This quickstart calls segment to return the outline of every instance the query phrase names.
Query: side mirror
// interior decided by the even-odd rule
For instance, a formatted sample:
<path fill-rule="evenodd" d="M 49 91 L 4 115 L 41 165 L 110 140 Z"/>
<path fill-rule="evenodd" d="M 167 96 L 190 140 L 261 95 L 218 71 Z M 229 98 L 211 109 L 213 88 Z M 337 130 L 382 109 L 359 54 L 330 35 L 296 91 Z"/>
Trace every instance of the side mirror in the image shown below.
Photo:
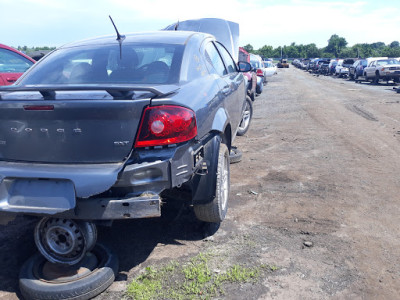
<path fill-rule="evenodd" d="M 239 61 L 238 63 L 238 67 L 240 72 L 247 72 L 251 71 L 252 67 L 250 63 L 242 61 Z"/>

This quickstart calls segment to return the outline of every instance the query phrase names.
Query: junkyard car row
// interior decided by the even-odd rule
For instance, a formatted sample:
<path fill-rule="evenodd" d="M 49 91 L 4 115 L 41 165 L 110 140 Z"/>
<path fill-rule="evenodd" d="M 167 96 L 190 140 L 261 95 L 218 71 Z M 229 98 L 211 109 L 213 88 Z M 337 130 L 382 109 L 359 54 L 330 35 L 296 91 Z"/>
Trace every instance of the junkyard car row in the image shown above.
<path fill-rule="evenodd" d="M 324 75 L 332 75 L 341 78 L 348 78 L 358 83 L 363 81 L 378 84 L 382 81 L 387 83 L 391 83 L 395 84 L 400 82 L 400 58 L 378 57 L 371 57 L 364 59 L 356 58 L 334 59 L 317 58 L 315 59 L 297 59 L 293 60 L 293 64 L 297 67 L 315 74 Z"/>

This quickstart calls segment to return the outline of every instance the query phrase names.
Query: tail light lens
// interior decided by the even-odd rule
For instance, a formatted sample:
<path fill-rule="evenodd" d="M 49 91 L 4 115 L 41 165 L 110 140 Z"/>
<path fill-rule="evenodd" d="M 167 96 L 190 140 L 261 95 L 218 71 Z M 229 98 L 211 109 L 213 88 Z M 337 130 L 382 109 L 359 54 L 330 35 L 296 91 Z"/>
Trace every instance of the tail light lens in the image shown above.
<path fill-rule="evenodd" d="M 164 106 L 147 107 L 144 112 L 135 144 L 135 147 L 141 147 L 160 146 L 179 143 L 187 141 L 193 138 L 197 135 L 197 127 L 195 115 L 192 110 L 178 106 L 166 105 Z"/>
<path fill-rule="evenodd" d="M 259 76 L 263 76 L 263 71 L 261 69 L 257 69 L 256 73 L 258 77 Z"/>

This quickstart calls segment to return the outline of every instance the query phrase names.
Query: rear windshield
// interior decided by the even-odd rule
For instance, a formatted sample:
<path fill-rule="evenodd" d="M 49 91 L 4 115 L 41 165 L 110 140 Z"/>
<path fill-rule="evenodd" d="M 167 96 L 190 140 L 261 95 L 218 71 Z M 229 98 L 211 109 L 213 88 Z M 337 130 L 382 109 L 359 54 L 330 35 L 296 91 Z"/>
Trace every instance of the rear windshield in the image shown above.
<path fill-rule="evenodd" d="M 260 68 L 260 62 L 258 61 L 250 61 L 250 65 L 251 64 L 253 68 Z"/>
<path fill-rule="evenodd" d="M 35 66 L 20 82 L 21 85 L 40 84 L 168 84 L 178 82 L 183 50 L 183 45 L 155 44 L 133 44 L 127 43 L 120 49 L 119 45 L 101 45 L 81 47 L 66 48 L 57 50 Z"/>

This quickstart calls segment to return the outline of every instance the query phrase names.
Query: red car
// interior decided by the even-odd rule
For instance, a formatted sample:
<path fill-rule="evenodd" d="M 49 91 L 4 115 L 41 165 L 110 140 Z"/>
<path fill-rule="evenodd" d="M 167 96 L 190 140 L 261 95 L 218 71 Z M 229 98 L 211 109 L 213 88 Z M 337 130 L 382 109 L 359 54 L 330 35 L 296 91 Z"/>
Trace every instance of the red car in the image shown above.
<path fill-rule="evenodd" d="M 35 63 L 35 60 L 24 54 L 12 48 L 2 44 L 0 44 L 0 86 L 9 85 L 13 84 L 27 69 Z"/>

